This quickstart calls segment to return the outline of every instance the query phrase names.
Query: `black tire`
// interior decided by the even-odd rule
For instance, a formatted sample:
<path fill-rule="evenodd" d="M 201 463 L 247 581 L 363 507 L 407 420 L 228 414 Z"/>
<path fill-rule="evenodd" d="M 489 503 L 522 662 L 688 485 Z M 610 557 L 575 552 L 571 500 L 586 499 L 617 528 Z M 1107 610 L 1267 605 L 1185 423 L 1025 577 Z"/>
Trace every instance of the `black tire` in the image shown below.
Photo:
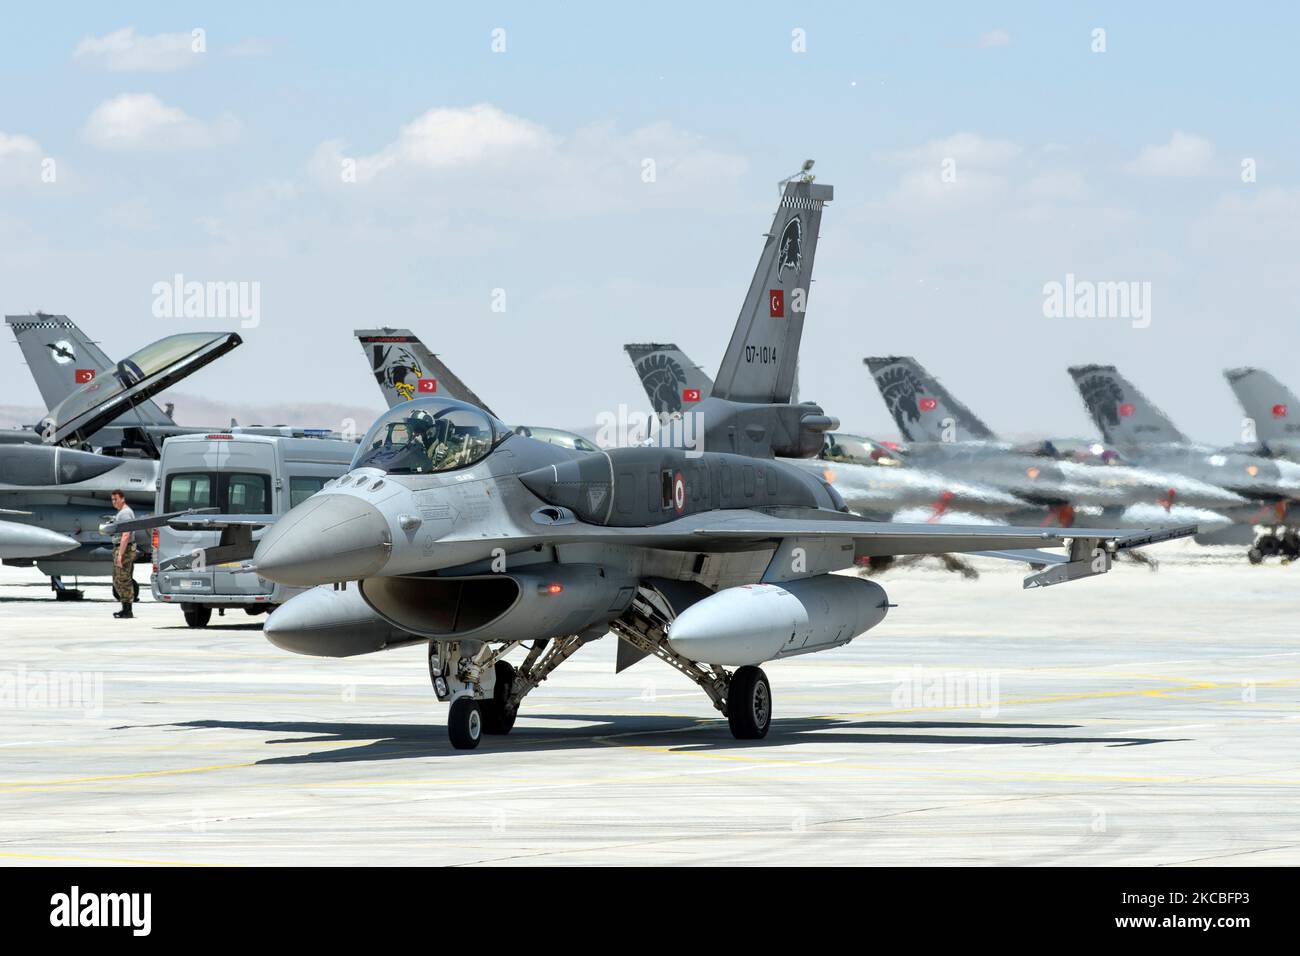
<path fill-rule="evenodd" d="M 191 628 L 203 628 L 207 626 L 210 621 L 212 614 L 212 608 L 204 606 L 193 606 L 183 605 L 182 608 L 186 624 Z"/>
<path fill-rule="evenodd" d="M 1259 548 L 1253 547 L 1248 550 L 1247 555 L 1248 561 L 1253 565 L 1257 565 L 1261 563 L 1263 559 L 1263 555 Z"/>
<path fill-rule="evenodd" d="M 772 712 L 772 696 L 769 682 L 764 672 L 758 666 L 746 665 L 737 669 L 732 676 L 727 697 L 727 718 L 734 738 L 744 740 L 763 739 L 767 734 L 771 724 Z"/>
<path fill-rule="evenodd" d="M 451 745 L 454 749 L 465 750 L 476 748 L 480 743 L 483 731 L 482 718 L 479 702 L 469 697 L 464 696 L 454 699 L 449 710 L 447 729 Z"/>
<path fill-rule="evenodd" d="M 508 661 L 500 660 L 495 663 L 495 682 L 492 699 L 480 702 L 484 733 L 498 735 L 509 733 L 513 727 L 517 716 L 517 708 L 507 708 L 506 699 L 516 675 L 515 669 Z"/>

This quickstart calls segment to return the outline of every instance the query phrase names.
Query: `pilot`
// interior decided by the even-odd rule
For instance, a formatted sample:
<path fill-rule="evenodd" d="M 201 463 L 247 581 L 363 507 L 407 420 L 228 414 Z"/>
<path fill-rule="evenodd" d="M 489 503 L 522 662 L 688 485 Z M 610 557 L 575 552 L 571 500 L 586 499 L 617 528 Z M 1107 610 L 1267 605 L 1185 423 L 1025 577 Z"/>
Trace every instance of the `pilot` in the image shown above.
<path fill-rule="evenodd" d="M 114 617 L 120 619 L 133 619 L 132 604 L 135 598 L 135 583 L 133 579 L 133 567 L 136 556 L 136 549 L 131 532 L 124 532 L 119 535 L 114 547 L 113 590 L 116 597 L 121 603 L 121 610 L 114 613 Z M 115 521 L 119 522 L 132 520 L 136 517 L 132 509 L 128 506 L 122 490 L 114 490 L 109 498 L 116 511 Z"/>

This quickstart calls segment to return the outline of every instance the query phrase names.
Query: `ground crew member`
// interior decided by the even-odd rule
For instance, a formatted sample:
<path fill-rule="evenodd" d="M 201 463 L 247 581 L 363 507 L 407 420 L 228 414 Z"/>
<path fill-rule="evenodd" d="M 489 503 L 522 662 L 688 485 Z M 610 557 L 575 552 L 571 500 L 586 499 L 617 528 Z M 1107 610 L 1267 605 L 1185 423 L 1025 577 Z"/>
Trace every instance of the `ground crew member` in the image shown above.
<path fill-rule="evenodd" d="M 132 532 L 123 532 L 118 537 L 114 549 L 113 588 L 114 594 L 121 603 L 121 611 L 113 613 L 115 618 L 124 619 L 133 618 L 132 603 L 135 598 L 135 583 L 133 579 L 133 566 L 137 555 Z M 115 521 L 119 522 L 132 520 L 136 517 L 132 509 L 127 505 L 123 491 L 116 490 L 111 493 L 111 504 L 117 511 Z"/>

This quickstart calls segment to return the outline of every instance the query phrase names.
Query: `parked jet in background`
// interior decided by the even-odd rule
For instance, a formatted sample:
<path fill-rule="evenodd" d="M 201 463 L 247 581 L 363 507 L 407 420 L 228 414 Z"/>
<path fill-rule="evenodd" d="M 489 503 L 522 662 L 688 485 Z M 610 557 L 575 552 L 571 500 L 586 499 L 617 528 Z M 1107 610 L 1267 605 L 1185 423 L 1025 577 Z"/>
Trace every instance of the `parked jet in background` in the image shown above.
<path fill-rule="evenodd" d="M 1002 516 L 1027 508 L 1027 502 L 996 488 L 911 466 L 897 451 L 868 438 L 837 431 L 825 433 L 824 445 L 814 459 L 790 459 L 794 466 L 819 473 L 834 486 L 854 513 L 883 520 L 972 520 L 971 515 Z M 673 343 L 642 343 L 624 345 L 654 411 L 663 420 L 683 414 L 683 409 L 712 395 L 712 380 Z"/>
<path fill-rule="evenodd" d="M 1245 367 L 1225 370 L 1224 375 L 1250 422 L 1259 451 L 1271 457 L 1285 458 L 1292 461 L 1300 461 L 1300 398 L 1268 372 L 1262 369 Z"/>
<path fill-rule="evenodd" d="M 889 356 L 864 359 L 906 443 L 906 459 L 941 473 L 952 473 L 999 488 L 1032 503 L 1036 510 L 1017 517 L 1025 523 L 1046 512 L 1049 522 L 1124 527 L 1154 527 L 1193 523 L 1208 527 L 1227 526 L 1230 522 L 1218 509 L 1244 504 L 1244 499 L 1217 486 L 1183 476 L 1133 468 L 1101 467 L 1057 459 L 1059 451 L 1050 441 L 1017 445 L 1003 440 L 911 357 Z"/>
<path fill-rule="evenodd" d="M 1190 441 L 1159 408 L 1110 365 L 1085 365 L 1068 368 L 1086 407 L 1110 451 L 1140 467 L 1181 474 L 1225 488 L 1250 502 L 1226 512 L 1236 523 L 1235 533 L 1251 536 L 1255 525 L 1267 527 L 1250 549 L 1247 555 L 1253 564 L 1272 554 L 1280 553 L 1290 558 L 1300 557 L 1300 538 L 1296 533 L 1297 516 L 1288 507 L 1300 497 L 1300 465 L 1230 448 L 1216 448 Z M 1197 537 L 1205 543 L 1221 543 L 1238 539 L 1223 534 Z"/>

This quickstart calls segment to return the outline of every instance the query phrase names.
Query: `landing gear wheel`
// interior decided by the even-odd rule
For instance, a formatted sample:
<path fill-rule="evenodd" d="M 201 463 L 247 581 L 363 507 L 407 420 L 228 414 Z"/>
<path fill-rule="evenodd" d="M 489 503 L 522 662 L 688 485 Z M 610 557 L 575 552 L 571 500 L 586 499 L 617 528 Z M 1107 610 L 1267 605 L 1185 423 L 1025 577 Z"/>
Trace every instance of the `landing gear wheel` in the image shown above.
<path fill-rule="evenodd" d="M 1263 559 L 1263 555 L 1260 549 L 1256 547 L 1251 547 L 1247 553 L 1247 557 L 1250 564 L 1255 565 L 1262 563 Z"/>
<path fill-rule="evenodd" d="M 517 708 L 507 708 L 506 700 L 510 693 L 511 687 L 516 676 L 515 668 L 508 661 L 500 660 L 495 663 L 495 682 L 492 700 L 481 701 L 482 724 L 484 733 L 496 735 L 509 733 L 513 727 L 517 714 Z"/>
<path fill-rule="evenodd" d="M 183 605 L 182 608 L 186 624 L 191 628 L 203 628 L 207 626 L 212 616 L 212 608 L 203 606 L 192 606 Z"/>
<path fill-rule="evenodd" d="M 447 728 L 452 747 L 456 749 L 474 749 L 479 745 L 483 731 L 483 721 L 479 702 L 467 696 L 462 696 L 453 701 L 449 711 Z"/>
<path fill-rule="evenodd" d="M 744 740 L 765 738 L 770 727 L 772 711 L 772 696 L 769 682 L 764 672 L 758 666 L 746 665 L 737 669 L 731 678 L 726 701 L 728 720 L 733 737 Z"/>

